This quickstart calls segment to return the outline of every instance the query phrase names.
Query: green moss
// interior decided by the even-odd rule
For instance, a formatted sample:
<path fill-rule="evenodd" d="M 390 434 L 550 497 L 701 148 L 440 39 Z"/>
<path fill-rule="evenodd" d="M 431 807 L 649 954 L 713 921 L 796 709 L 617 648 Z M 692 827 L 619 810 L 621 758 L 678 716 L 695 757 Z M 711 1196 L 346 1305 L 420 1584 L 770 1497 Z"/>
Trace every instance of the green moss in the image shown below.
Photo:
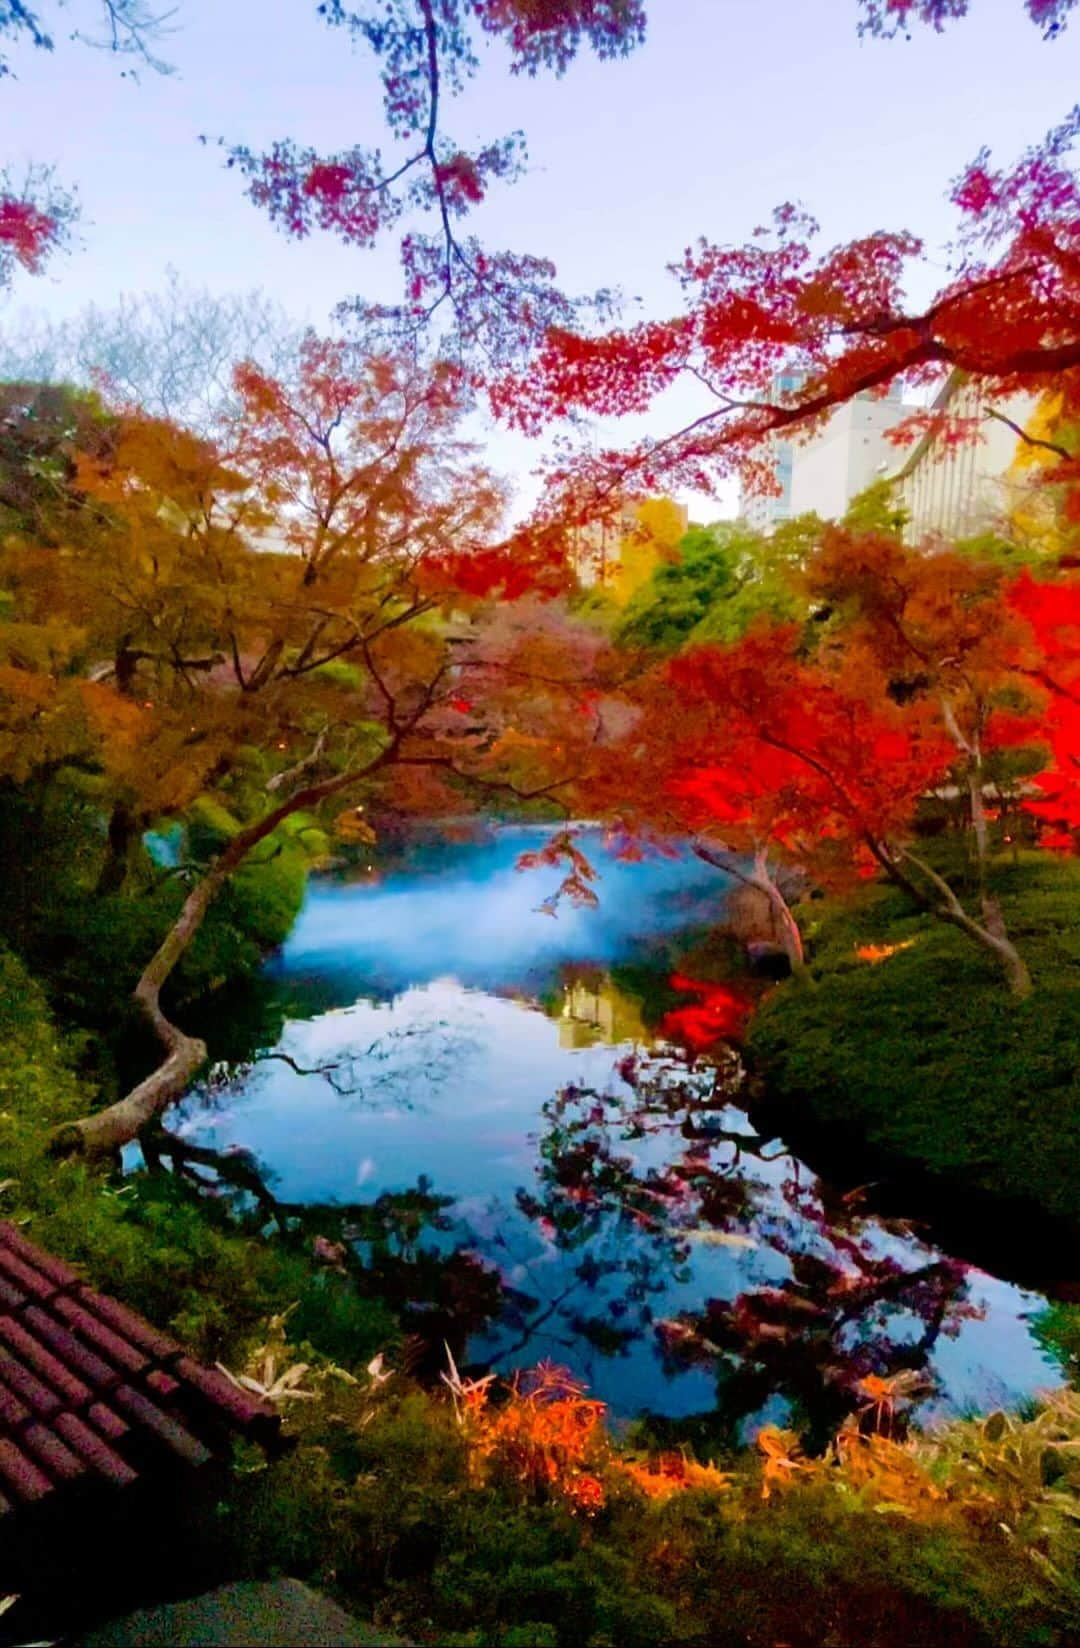
<path fill-rule="evenodd" d="M 878 888 L 844 908 L 810 903 L 802 913 L 816 990 L 784 984 L 765 1002 L 751 1029 L 749 1050 L 779 1098 L 797 1104 L 815 1120 L 846 1125 L 869 1142 L 964 1186 L 1036 1203 L 1053 1216 L 1080 1224 L 1080 865 L 1030 853 L 994 873 L 1010 933 L 1030 966 L 1035 992 L 1024 1002 L 1010 997 L 997 966 L 958 931 L 912 910 L 900 893 Z M 857 957 L 863 945 L 907 945 L 875 965 Z"/>
<path fill-rule="evenodd" d="M 1032 1332 L 1044 1349 L 1058 1361 L 1066 1378 L 1076 1387 L 1080 1387 L 1080 1305 L 1055 1301 L 1032 1318 Z"/>

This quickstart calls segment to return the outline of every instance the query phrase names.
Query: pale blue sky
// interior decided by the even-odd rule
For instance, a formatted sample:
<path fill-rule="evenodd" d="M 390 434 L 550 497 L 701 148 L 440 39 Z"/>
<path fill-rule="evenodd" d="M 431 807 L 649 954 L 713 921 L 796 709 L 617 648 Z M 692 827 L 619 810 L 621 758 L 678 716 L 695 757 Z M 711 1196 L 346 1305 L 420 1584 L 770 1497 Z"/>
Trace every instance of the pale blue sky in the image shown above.
<path fill-rule="evenodd" d="M 941 36 L 920 29 L 910 42 L 858 41 L 853 0 L 652 0 L 648 44 L 628 60 L 605 64 L 583 58 L 562 81 L 509 79 L 496 52 L 446 124 L 466 144 L 522 125 L 528 135 L 532 170 L 518 185 L 497 191 L 475 217 L 475 229 L 492 244 L 548 254 L 569 289 L 619 284 L 655 314 L 676 303 L 664 265 L 698 234 L 742 241 L 782 199 L 802 199 L 834 240 L 879 228 L 912 228 L 939 245 L 952 228 L 946 183 L 985 141 L 1005 160 L 1036 139 L 1075 102 L 1080 86 L 1080 19 L 1055 43 L 1044 43 L 1017 0 L 973 0 L 973 14 Z M 218 133 L 258 148 L 285 134 L 327 149 L 382 138 L 377 82 L 369 59 L 319 22 L 310 0 L 179 0 L 177 31 L 165 44 L 177 74 L 129 84 L 108 56 L 63 43 L 52 57 L 23 50 L 15 63 L 19 78 L 1 86 L 5 159 L 53 161 L 63 177 L 79 183 L 84 215 L 80 246 L 39 280 L 21 279 L 0 326 L 30 305 L 58 316 L 160 283 L 167 266 L 216 290 L 262 287 L 300 319 L 323 325 L 334 302 L 348 294 L 393 295 L 397 260 L 390 245 L 371 254 L 343 248 L 324 236 L 290 243 L 241 198 L 239 181 L 197 135 Z M 527 469 L 532 454 L 524 444 L 500 436 L 492 450 L 504 469 Z"/>

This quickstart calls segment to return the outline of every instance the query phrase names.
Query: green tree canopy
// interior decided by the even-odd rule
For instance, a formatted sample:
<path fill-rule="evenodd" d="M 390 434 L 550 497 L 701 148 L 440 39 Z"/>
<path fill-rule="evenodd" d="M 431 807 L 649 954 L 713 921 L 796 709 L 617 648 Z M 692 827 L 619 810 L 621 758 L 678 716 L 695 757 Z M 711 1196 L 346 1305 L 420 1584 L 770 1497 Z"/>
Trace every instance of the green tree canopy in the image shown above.
<path fill-rule="evenodd" d="M 757 617 L 765 616 L 777 621 L 800 620 L 806 616 L 806 602 L 798 588 L 797 575 L 822 526 L 816 516 L 806 515 L 780 525 L 769 537 L 739 521 L 692 527 L 678 544 L 677 559 L 661 565 L 629 602 L 615 633 L 616 644 L 664 653 L 673 652 L 690 640 L 734 641 L 741 637 Z"/>

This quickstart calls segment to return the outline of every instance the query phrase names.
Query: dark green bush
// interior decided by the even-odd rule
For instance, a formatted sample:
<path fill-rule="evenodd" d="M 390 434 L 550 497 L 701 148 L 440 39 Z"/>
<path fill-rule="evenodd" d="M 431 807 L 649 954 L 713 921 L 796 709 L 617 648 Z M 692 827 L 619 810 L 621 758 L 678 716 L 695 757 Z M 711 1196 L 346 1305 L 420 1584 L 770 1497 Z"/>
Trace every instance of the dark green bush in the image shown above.
<path fill-rule="evenodd" d="M 299 1445 L 294 1456 L 241 1482 L 221 1522 L 227 1561 L 244 1573 L 290 1572 L 337 1591 L 347 1607 L 378 1618 L 416 1640 L 483 1648 L 528 1642 L 568 1648 L 651 1648 L 655 1643 L 717 1644 L 724 1648 L 818 1648 L 825 1643 L 891 1648 L 909 1645 L 1062 1645 L 1069 1641 L 1069 1622 L 1030 1561 L 995 1532 L 880 1512 L 857 1495 L 820 1481 L 763 1496 L 755 1467 L 742 1464 L 729 1491 L 718 1497 L 686 1492 L 658 1505 L 609 1484 L 609 1504 L 594 1516 L 573 1515 L 561 1502 L 536 1498 L 508 1481 L 479 1485 L 470 1475 L 463 1439 L 448 1402 L 392 1386 L 377 1396 L 362 1388 L 339 1387 L 294 1413 Z"/>
<path fill-rule="evenodd" d="M 1080 1225 L 1080 865 L 1031 852 L 994 873 L 1010 932 L 1029 964 L 1036 988 L 1027 1001 L 1010 998 L 998 967 L 957 930 L 911 910 L 900 893 L 876 887 L 861 900 L 841 907 L 811 903 L 802 911 L 817 989 L 785 984 L 766 1000 L 751 1027 L 748 1050 L 778 1098 L 817 1121 L 848 1126 L 854 1134 L 953 1183 L 1036 1204 L 1056 1218 Z M 857 958 L 858 946 L 908 943 L 907 947 L 875 965 Z"/>

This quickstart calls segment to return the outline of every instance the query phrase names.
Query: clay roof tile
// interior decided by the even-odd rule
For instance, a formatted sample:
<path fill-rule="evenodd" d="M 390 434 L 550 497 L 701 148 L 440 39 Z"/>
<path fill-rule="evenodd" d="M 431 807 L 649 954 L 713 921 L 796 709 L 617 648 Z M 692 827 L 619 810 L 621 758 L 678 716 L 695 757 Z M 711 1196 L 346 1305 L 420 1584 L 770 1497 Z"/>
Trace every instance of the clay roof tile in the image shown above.
<path fill-rule="evenodd" d="M 198 1468 L 208 1463 L 229 1429 L 238 1429 L 269 1444 L 280 1427 L 273 1404 L 237 1388 L 222 1372 L 205 1367 L 186 1354 L 180 1344 L 125 1305 L 89 1288 L 74 1267 L 34 1245 L 9 1221 L 0 1221 L 0 1516 L 21 1511 L 80 1481 L 119 1490 L 173 1463 Z"/>

